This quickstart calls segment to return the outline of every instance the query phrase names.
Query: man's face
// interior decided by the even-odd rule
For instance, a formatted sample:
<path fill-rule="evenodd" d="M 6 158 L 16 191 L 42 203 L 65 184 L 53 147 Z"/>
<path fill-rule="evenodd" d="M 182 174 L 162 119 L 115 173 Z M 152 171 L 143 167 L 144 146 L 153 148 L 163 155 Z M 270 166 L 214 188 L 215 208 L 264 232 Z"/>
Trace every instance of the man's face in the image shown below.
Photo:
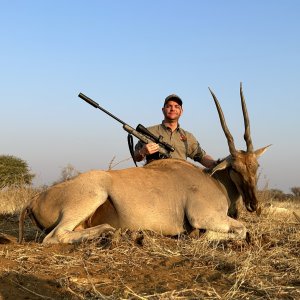
<path fill-rule="evenodd" d="M 183 111 L 182 107 L 176 102 L 171 100 L 172 101 L 168 101 L 166 104 L 162 109 L 163 115 L 164 113 L 165 120 L 170 121 L 178 121 Z"/>

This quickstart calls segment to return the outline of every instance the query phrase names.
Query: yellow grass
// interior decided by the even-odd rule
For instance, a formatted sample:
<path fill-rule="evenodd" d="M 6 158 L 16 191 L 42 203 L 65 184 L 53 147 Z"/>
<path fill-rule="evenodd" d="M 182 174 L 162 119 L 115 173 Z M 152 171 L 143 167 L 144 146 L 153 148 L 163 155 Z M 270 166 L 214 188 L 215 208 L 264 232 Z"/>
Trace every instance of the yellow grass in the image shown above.
<path fill-rule="evenodd" d="M 11 214 L 15 214 L 20 212 L 22 208 L 25 204 L 27 202 L 33 197 L 40 192 L 40 190 L 29 187 L 21 187 L 17 188 L 7 188 L 0 190 L 0 215 Z"/>
<path fill-rule="evenodd" d="M 44 245 L 40 243 L 43 237 L 29 222 L 26 223 L 25 244 L 21 245 L 16 244 L 18 222 L 15 216 L 0 216 L 0 299 L 67 299 L 218 299 L 300 299 L 300 223 L 292 212 L 300 216 L 300 201 L 276 201 L 267 197 L 262 192 L 260 199 L 263 208 L 260 217 L 248 213 L 241 207 L 240 218 L 249 230 L 251 237 L 250 243 L 243 241 L 209 241 L 204 234 L 197 238 L 183 236 L 175 238 L 166 237 L 150 232 L 141 232 L 119 231 L 113 236 L 104 236 L 92 242 L 75 245 Z M 14 195 L 19 199 L 31 198 L 32 194 L 27 191 L 22 196 Z M 278 212 L 270 207 L 287 209 Z M 19 205 L 24 200 L 18 200 Z M 12 206 L 6 211 L 12 211 Z"/>

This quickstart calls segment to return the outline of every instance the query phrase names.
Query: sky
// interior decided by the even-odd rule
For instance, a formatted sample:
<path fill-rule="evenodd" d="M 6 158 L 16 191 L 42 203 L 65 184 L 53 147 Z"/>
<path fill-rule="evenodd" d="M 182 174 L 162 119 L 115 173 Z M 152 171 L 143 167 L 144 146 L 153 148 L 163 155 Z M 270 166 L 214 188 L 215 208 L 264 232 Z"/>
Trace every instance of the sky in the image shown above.
<path fill-rule="evenodd" d="M 80 92 L 95 100 L 101 106 L 135 128 L 139 123 L 148 126 L 160 123 L 163 117 L 161 110 L 165 96 L 175 92 L 182 98 L 184 111 L 180 121 L 181 127 L 195 135 L 204 150 L 215 158 L 221 158 L 230 154 L 208 86 L 214 91 L 223 109 L 228 126 L 234 138 L 237 149 L 245 150 L 243 117 L 240 102 L 239 87 L 242 82 L 250 120 L 252 140 L 255 149 L 273 144 L 259 160 L 259 188 L 272 188 L 290 192 L 290 187 L 300 187 L 299 133 L 300 123 L 300 100 L 299 94 L 300 72 L 300 0 L 254 0 L 250 1 L 232 0 L 189 1 L 175 0 L 159 0 L 143 1 L 139 0 L 83 1 L 73 0 L 31 1 L 0 0 L 0 84 L 1 90 L 0 105 L 0 154 L 16 156 L 26 161 L 35 177 L 35 185 L 48 185 L 59 179 L 63 169 L 69 164 L 82 173 L 91 169 L 107 169 L 111 162 L 117 168 L 133 167 L 127 144 L 127 134 L 118 122 L 78 98 Z"/>

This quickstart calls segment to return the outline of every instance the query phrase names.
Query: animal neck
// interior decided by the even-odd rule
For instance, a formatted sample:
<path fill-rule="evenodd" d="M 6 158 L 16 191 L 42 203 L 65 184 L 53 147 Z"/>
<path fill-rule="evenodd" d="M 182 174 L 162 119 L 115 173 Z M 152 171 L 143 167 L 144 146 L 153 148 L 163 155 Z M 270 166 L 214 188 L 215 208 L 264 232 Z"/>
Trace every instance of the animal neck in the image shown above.
<path fill-rule="evenodd" d="M 231 178 L 229 172 L 230 172 L 230 168 L 226 168 L 226 169 L 215 172 L 212 176 L 217 182 L 222 190 L 223 190 L 228 202 L 228 208 L 229 206 L 228 214 L 231 216 L 235 216 L 237 215 L 237 211 L 236 206 L 237 202 L 240 198 L 240 194 L 235 184 Z"/>

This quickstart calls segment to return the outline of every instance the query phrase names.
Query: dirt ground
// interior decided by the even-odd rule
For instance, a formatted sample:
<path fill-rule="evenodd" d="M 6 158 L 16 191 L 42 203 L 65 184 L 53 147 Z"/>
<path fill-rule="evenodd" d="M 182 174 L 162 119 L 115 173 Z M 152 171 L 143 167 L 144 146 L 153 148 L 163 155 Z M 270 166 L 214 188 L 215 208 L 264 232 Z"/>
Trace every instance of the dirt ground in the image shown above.
<path fill-rule="evenodd" d="M 299 221 L 291 214 L 277 214 L 264 212 L 260 217 L 250 214 L 242 213 L 241 218 L 250 231 L 252 241 L 209 241 L 204 233 L 197 237 L 184 236 L 175 238 L 165 237 L 149 232 L 137 232 L 121 231 L 119 235 L 102 237 L 92 242 L 73 245 L 41 245 L 43 235 L 38 232 L 29 221 L 26 222 L 25 241 L 22 245 L 17 243 L 18 229 L 18 216 L 0 216 L 0 299 L 143 299 L 300 299 L 300 244 Z"/>

